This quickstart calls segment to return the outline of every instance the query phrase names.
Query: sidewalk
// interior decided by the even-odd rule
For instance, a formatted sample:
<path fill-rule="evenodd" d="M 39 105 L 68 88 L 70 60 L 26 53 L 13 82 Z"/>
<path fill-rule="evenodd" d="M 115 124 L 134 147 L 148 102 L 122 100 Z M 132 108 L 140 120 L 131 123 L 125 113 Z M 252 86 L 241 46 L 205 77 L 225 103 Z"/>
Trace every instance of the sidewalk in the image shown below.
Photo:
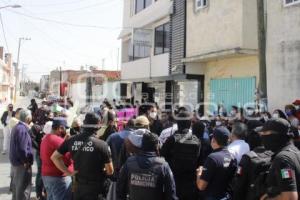
<path fill-rule="evenodd" d="M 0 200 L 11 200 L 12 198 L 12 196 L 10 192 L 9 194 L 10 174 L 10 166 L 9 159 L 7 154 L 5 155 L 0 154 Z M 33 176 L 32 180 L 33 186 L 33 190 L 31 194 L 31 198 L 34 199 L 36 199 L 32 197 L 35 197 L 35 189 L 34 187 L 36 171 L 36 166 L 34 163 L 33 170 Z M 2 148 L 3 134 L 1 127 L 0 129 L 0 152 L 2 152 Z"/>

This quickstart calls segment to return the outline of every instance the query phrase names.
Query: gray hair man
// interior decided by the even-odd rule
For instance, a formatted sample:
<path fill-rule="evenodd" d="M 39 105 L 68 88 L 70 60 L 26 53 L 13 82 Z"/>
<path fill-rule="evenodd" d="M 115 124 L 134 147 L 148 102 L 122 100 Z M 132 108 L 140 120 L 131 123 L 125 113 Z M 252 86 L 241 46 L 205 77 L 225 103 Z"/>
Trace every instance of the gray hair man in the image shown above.
<path fill-rule="evenodd" d="M 12 167 L 12 186 L 13 200 L 23 199 L 24 200 L 30 200 L 32 172 L 33 155 L 31 138 L 29 132 L 29 124 L 31 123 L 32 117 L 30 111 L 26 110 L 20 110 L 20 121 L 13 129 L 11 135 L 10 152 L 9 156 Z"/>
<path fill-rule="evenodd" d="M 236 158 L 238 164 L 240 163 L 242 156 L 250 151 L 250 147 L 249 146 L 245 141 L 247 134 L 247 127 L 244 123 L 238 122 L 237 122 L 233 124 L 232 131 L 230 135 L 230 139 L 231 143 L 228 147 L 229 152 Z"/>

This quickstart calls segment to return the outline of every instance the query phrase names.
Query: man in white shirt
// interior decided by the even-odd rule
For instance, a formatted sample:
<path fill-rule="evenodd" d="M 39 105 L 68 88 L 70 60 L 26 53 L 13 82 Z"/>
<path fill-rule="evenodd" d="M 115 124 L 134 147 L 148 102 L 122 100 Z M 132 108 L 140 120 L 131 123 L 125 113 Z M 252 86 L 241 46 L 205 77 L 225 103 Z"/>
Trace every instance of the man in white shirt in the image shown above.
<path fill-rule="evenodd" d="M 245 140 L 247 133 L 247 127 L 244 123 L 238 122 L 237 122 L 233 124 L 232 131 L 230 137 L 231 144 L 228 147 L 229 152 L 235 157 L 239 165 L 240 159 L 241 161 L 242 156 L 250 151 L 250 147 L 249 146 L 245 141 Z"/>

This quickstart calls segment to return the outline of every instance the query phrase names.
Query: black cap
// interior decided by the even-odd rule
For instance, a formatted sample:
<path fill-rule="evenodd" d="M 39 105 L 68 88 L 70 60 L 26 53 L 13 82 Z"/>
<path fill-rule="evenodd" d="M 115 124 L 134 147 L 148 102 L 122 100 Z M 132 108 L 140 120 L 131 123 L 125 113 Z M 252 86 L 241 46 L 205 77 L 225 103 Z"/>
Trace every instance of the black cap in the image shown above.
<path fill-rule="evenodd" d="M 98 125 L 98 124 L 100 120 L 99 116 L 96 114 L 92 112 L 88 112 L 90 113 L 87 113 L 83 122 L 84 122 L 84 125 L 82 126 L 91 126 Z"/>
<path fill-rule="evenodd" d="M 219 127 L 217 128 L 213 131 L 213 132 L 212 136 L 219 141 L 223 141 L 221 142 L 225 144 L 226 142 L 227 144 L 227 142 L 229 138 L 230 132 L 227 128 L 223 127 Z"/>
<path fill-rule="evenodd" d="M 290 127 L 290 123 L 286 120 L 281 118 L 275 119 L 274 118 L 268 121 L 262 126 L 255 129 L 255 131 L 260 132 L 273 131 L 282 134 L 288 134 Z"/>
<path fill-rule="evenodd" d="M 58 117 L 53 119 L 52 127 L 58 127 L 62 126 L 66 128 L 70 128 L 67 126 L 67 122 L 66 119 L 61 117 Z"/>

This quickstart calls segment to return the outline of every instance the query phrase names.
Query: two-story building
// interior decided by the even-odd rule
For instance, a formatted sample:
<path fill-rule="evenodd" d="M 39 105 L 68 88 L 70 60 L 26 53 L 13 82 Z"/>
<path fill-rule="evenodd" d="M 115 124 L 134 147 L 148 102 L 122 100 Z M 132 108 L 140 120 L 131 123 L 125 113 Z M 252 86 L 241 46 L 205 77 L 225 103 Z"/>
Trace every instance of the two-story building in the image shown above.
<path fill-rule="evenodd" d="M 283 108 L 285 104 L 290 104 L 295 100 L 300 98 L 300 88 L 299 90 L 300 82 L 300 0 L 266 0 L 267 34 L 266 32 L 267 40 L 267 79 L 268 91 L 269 109 L 273 110 L 277 108 Z"/>
<path fill-rule="evenodd" d="M 222 103 L 228 110 L 233 104 L 242 107 L 253 106 L 255 99 L 255 93 L 258 83 L 259 77 L 257 23 L 257 7 L 256 0 L 187 0 L 186 2 L 186 56 L 182 60 L 187 71 L 196 74 L 200 74 L 204 76 L 204 101 L 213 104 L 213 107 L 206 105 L 206 110 L 216 110 L 216 105 Z"/>
<path fill-rule="evenodd" d="M 12 101 L 14 92 L 13 80 L 12 62 L 12 58 L 11 54 L 7 53 L 4 56 L 3 47 L 0 47 L 0 101 L 5 103 L 9 103 Z"/>
<path fill-rule="evenodd" d="M 123 25 L 123 29 L 119 37 L 122 41 L 122 69 L 121 73 L 122 81 L 127 83 L 135 100 L 141 101 L 146 98 L 149 102 L 157 102 L 161 108 L 170 108 L 169 104 L 179 104 L 177 105 L 190 104 L 193 106 L 201 100 L 200 83 L 204 76 L 190 74 L 185 68 L 181 61 L 185 56 L 186 37 L 185 10 L 185 1 L 163 0 L 129 0 L 124 2 Z M 151 46 L 134 45 L 133 38 L 133 29 L 141 29 L 150 31 L 152 42 Z"/>

